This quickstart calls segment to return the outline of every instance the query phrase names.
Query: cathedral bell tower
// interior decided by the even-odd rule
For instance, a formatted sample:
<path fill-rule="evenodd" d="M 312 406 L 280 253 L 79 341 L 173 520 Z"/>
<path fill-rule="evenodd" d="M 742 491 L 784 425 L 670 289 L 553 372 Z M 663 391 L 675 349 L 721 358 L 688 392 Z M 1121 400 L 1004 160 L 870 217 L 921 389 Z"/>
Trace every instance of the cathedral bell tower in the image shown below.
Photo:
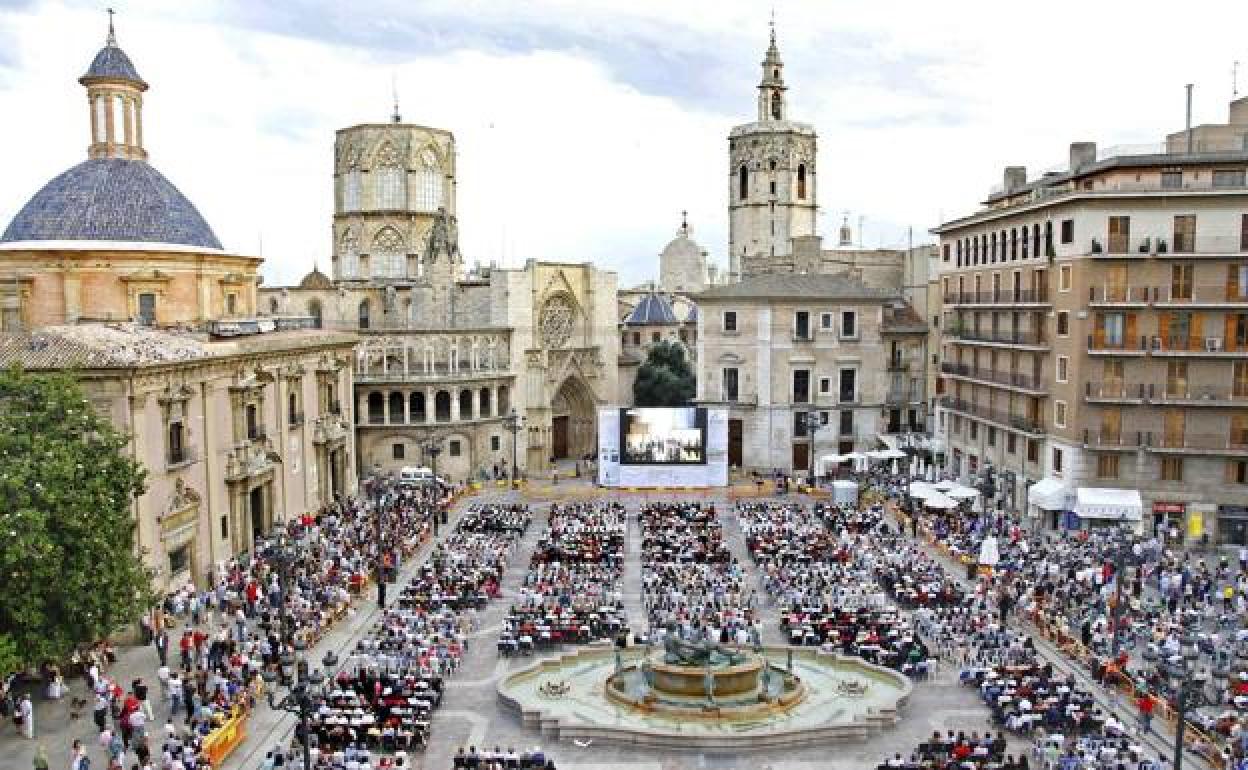
<path fill-rule="evenodd" d="M 788 120 L 787 114 L 787 88 L 773 24 L 762 68 L 762 77 L 758 87 L 757 121 L 733 127 L 729 137 L 730 156 L 729 185 L 730 241 L 729 246 L 730 282 L 754 274 L 776 272 L 794 272 L 792 238 L 814 235 L 817 205 L 815 182 L 816 134 L 812 126 Z"/>

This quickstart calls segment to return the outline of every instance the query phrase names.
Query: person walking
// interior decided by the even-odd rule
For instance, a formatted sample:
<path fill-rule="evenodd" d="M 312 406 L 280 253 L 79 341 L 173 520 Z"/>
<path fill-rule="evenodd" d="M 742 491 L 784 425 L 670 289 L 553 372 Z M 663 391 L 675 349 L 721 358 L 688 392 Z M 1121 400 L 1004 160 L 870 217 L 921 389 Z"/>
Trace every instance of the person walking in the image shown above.
<path fill-rule="evenodd" d="M 167 631 L 162 627 L 155 634 L 153 640 L 161 667 L 167 666 L 167 659 L 169 639 Z"/>
<path fill-rule="evenodd" d="M 85 749 L 80 740 L 76 739 L 72 742 L 71 749 L 71 756 L 69 766 L 69 770 L 90 770 L 90 761 Z"/>
<path fill-rule="evenodd" d="M 23 695 L 18 707 L 18 713 L 21 720 L 20 726 L 23 736 L 28 739 L 33 739 L 34 735 L 34 723 L 33 706 L 29 693 Z"/>
<path fill-rule="evenodd" d="M 1137 707 L 1140 713 L 1140 722 L 1145 733 L 1151 731 L 1151 720 L 1155 704 L 1151 694 L 1146 691 L 1140 695 L 1136 702 Z"/>

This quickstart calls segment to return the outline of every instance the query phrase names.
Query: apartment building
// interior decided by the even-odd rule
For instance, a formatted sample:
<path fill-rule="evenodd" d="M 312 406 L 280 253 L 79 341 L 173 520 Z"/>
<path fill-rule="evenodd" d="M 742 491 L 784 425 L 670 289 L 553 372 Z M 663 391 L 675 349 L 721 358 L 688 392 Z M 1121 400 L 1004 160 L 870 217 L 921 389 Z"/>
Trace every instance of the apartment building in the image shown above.
<path fill-rule="evenodd" d="M 1029 181 L 1022 167 L 1006 168 L 1002 184 L 976 213 L 941 225 L 938 285 L 942 297 L 937 427 L 947 441 L 946 468 L 960 478 L 977 476 L 988 462 L 996 468 L 1003 507 L 1035 516 L 1048 526 L 1135 521 L 1142 530 L 1159 527 L 1226 543 L 1248 542 L 1248 135 L 1248 100 L 1232 102 L 1228 123 L 1173 133 L 1159 146 L 1099 149 L 1092 142 L 1071 143 L 1068 168 Z"/>
<path fill-rule="evenodd" d="M 898 289 L 872 288 L 853 275 L 797 274 L 752 275 L 736 283 L 712 287 L 693 297 L 697 304 L 697 403 L 729 408 L 728 462 L 735 468 L 805 472 L 817 457 L 873 449 L 899 435 L 924 433 L 926 326 Z"/>

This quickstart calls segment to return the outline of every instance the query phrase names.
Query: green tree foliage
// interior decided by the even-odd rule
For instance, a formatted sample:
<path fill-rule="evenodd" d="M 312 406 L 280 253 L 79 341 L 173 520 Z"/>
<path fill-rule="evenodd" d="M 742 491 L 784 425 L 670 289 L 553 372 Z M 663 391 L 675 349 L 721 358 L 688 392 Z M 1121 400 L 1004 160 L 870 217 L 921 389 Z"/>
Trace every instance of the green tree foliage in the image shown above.
<path fill-rule="evenodd" d="M 152 603 L 150 577 L 134 544 L 133 501 L 145 490 L 145 471 L 124 452 L 128 441 L 92 409 L 81 388 L 70 374 L 34 375 L 13 369 L 0 372 L 0 586 L 0 653 L 8 640 L 11 656 L 25 665 L 66 658 L 77 646 L 99 640 L 127 623 L 135 622 Z"/>
<path fill-rule="evenodd" d="M 634 403 L 638 406 L 649 407 L 686 406 L 695 396 L 695 376 L 685 356 L 683 347 L 674 341 L 663 340 L 651 346 L 645 361 L 639 368 L 633 389 Z"/>

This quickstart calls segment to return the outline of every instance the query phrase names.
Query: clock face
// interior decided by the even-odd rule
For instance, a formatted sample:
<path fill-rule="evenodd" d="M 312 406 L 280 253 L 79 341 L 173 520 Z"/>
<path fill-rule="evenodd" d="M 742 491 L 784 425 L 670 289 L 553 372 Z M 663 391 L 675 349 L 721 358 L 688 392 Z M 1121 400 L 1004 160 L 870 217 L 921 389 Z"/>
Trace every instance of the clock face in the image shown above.
<path fill-rule="evenodd" d="M 574 311 L 570 300 L 565 294 L 559 294 L 547 300 L 543 307 L 540 317 L 540 328 L 541 336 L 544 346 L 548 348 L 560 348 L 564 346 L 572 334 L 574 319 Z"/>

